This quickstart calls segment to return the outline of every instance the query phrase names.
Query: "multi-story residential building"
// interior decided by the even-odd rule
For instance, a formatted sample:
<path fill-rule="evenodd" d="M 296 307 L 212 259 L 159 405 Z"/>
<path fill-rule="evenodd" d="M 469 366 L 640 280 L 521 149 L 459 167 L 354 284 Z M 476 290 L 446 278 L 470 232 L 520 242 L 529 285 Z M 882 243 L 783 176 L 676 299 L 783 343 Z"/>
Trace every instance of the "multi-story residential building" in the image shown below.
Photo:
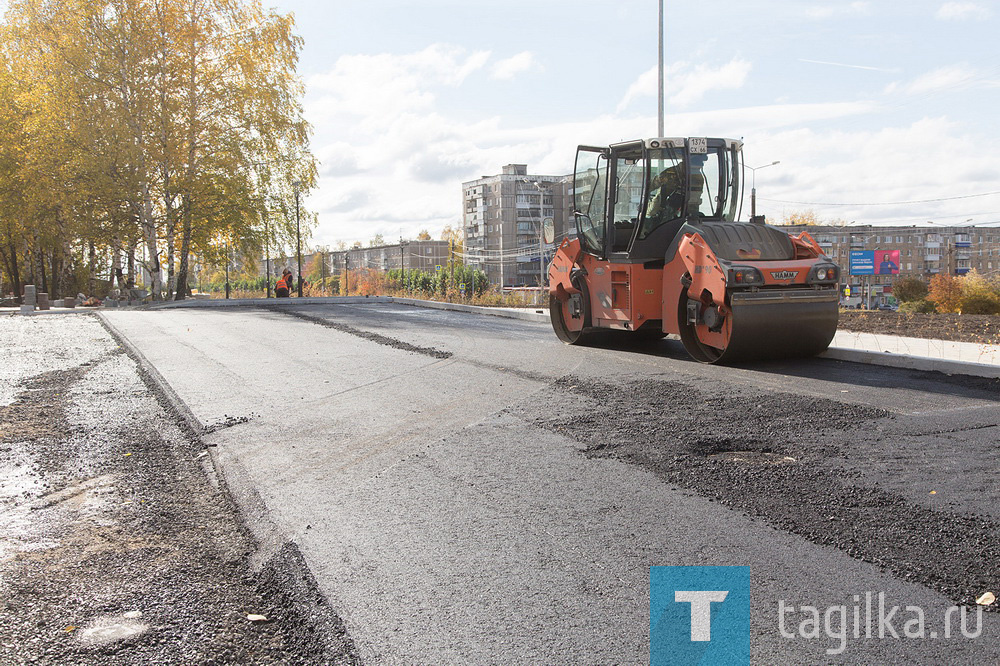
<path fill-rule="evenodd" d="M 449 242 L 442 240 L 418 241 L 414 240 L 390 245 L 371 247 L 361 247 L 332 251 L 324 254 L 324 262 L 321 272 L 327 275 L 338 275 L 347 267 L 352 270 L 366 268 L 384 271 L 402 268 L 409 270 L 417 269 L 433 273 L 438 267 L 447 265 L 449 254 Z M 275 256 L 271 259 L 272 275 L 280 275 L 282 269 L 286 267 L 297 273 L 297 256 Z M 304 273 L 315 259 L 315 253 L 302 254 L 302 266 Z M 264 270 L 262 263 L 261 270 L 262 275 Z"/>
<path fill-rule="evenodd" d="M 846 277 L 849 270 L 850 250 L 900 250 L 900 275 L 929 278 L 938 273 L 961 275 L 973 269 L 985 274 L 1000 272 L 1000 229 L 969 227 L 937 227 L 821 226 L 795 226 L 780 227 L 790 233 L 809 232 L 828 256 L 837 261 Z"/>
<path fill-rule="evenodd" d="M 362 247 L 329 252 L 329 263 L 334 273 L 338 273 L 346 267 L 352 270 L 366 268 L 384 271 L 401 269 L 426 271 L 431 273 L 448 264 L 450 251 L 449 242 L 445 240 L 436 240 L 418 241 L 414 240 L 390 245 L 371 247 Z"/>
<path fill-rule="evenodd" d="M 465 263 L 486 273 L 491 283 L 504 286 L 536 286 L 541 283 L 548 260 L 564 237 L 575 235 L 575 228 L 570 222 L 569 178 L 562 176 L 528 175 L 527 165 L 511 164 L 503 167 L 500 174 L 462 183 L 463 199 L 464 257 Z M 543 244 L 541 231 L 544 218 L 552 218 L 556 242 L 548 247 Z"/>
<path fill-rule="evenodd" d="M 971 227 L 886 227 L 866 225 L 862 226 L 821 226 L 794 225 L 780 227 L 793 235 L 805 230 L 814 238 L 826 254 L 840 265 L 843 285 L 860 285 L 864 282 L 887 289 L 898 277 L 917 277 L 927 280 L 939 273 L 962 275 L 974 269 L 984 274 L 997 274 L 1000 270 L 1000 229 Z M 899 250 L 899 276 L 870 276 L 864 280 L 859 276 L 850 276 L 850 250 Z"/>

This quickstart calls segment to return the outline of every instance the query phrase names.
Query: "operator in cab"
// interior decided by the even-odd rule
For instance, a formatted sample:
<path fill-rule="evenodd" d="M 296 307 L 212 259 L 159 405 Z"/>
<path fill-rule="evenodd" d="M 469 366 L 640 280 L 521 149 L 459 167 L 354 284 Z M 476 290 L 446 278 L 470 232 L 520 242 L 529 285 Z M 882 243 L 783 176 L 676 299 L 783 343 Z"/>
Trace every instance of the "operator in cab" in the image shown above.
<path fill-rule="evenodd" d="M 652 228 L 661 223 L 681 216 L 685 198 L 685 188 L 688 184 L 688 166 L 683 157 L 651 178 L 650 187 L 650 197 L 646 212 L 646 219 L 653 221 Z M 692 168 L 687 209 L 688 214 L 696 214 L 701 205 L 701 194 L 704 188 L 705 179 L 702 171 L 705 157 L 691 156 Z"/>

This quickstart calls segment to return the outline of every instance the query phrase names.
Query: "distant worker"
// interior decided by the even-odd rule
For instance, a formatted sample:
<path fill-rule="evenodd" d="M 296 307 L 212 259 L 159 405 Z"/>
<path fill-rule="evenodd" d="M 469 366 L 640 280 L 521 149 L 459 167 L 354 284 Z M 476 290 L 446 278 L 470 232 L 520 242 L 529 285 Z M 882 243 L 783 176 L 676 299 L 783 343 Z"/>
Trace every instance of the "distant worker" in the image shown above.
<path fill-rule="evenodd" d="M 275 294 L 277 298 L 289 297 L 292 283 L 292 276 L 291 271 L 287 268 L 285 268 L 280 278 L 277 280 L 275 288 Z"/>

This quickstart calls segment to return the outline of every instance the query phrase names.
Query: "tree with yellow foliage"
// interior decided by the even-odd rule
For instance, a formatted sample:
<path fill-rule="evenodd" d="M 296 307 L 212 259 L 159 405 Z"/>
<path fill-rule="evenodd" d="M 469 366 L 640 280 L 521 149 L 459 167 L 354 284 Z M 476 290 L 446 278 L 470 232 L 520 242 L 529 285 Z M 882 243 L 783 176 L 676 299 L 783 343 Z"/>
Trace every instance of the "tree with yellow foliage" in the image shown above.
<path fill-rule="evenodd" d="M 795 211 L 785 214 L 780 225 L 789 226 L 801 225 L 810 226 L 816 226 L 822 224 L 816 214 L 813 210 L 807 210 L 803 211 Z"/>
<path fill-rule="evenodd" d="M 938 273 L 930 279 L 928 299 L 934 303 L 938 312 L 947 313 L 955 313 L 960 311 L 962 296 L 962 287 L 960 278 L 946 273 Z"/>
<path fill-rule="evenodd" d="M 32 205 L 21 214 L 31 217 L 33 255 L 48 257 L 52 277 L 59 262 L 68 262 L 73 243 L 110 253 L 116 267 L 121 253 L 141 242 L 153 298 L 165 291 L 186 295 L 190 254 L 217 255 L 216 239 L 224 237 L 244 255 L 259 255 L 265 242 L 272 246 L 295 237 L 295 194 L 314 186 L 316 162 L 308 152 L 309 127 L 302 116 L 303 85 L 294 73 L 302 39 L 295 35 L 292 17 L 263 9 L 259 0 L 234 0 L 223 3 L 206 0 L 65 0 L 56 4 L 37 0 L 13 0 L 0 30 L 0 57 L 24 84 L 16 95 L 28 113 L 16 172 Z M 0 208 L 16 206 L 12 193 L 0 182 Z M 307 235 L 311 215 L 301 215 Z"/>

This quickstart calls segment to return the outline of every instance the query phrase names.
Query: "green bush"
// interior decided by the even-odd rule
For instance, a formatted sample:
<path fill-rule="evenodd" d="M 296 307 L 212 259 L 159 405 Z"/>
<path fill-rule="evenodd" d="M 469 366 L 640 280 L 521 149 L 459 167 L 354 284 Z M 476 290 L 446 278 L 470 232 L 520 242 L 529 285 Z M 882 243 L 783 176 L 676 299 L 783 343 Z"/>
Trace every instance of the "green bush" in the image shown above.
<path fill-rule="evenodd" d="M 959 311 L 963 314 L 969 314 L 992 315 L 1000 314 L 1000 299 L 996 294 L 988 293 L 977 293 L 962 298 Z"/>
<path fill-rule="evenodd" d="M 936 313 L 936 307 L 933 302 L 925 299 L 903 302 L 899 306 L 899 312 L 908 313 Z"/>
<path fill-rule="evenodd" d="M 892 286 L 892 294 L 899 302 L 914 302 L 926 299 L 928 292 L 928 288 L 925 282 L 919 278 L 911 277 L 898 279 Z"/>

